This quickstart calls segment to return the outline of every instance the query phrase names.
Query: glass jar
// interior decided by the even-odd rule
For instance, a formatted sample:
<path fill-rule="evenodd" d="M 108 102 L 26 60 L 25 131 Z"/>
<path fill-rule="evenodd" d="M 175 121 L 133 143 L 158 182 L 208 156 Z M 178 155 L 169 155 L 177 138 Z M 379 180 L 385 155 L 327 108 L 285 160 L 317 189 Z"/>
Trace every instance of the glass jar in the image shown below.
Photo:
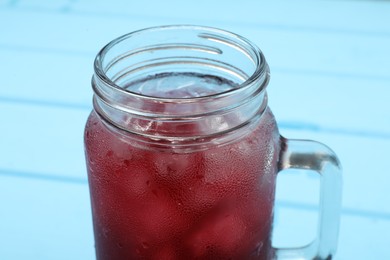
<path fill-rule="evenodd" d="M 137 31 L 115 39 L 103 48 L 96 57 L 92 84 L 94 92 L 94 108 L 85 127 L 85 148 L 92 207 L 97 260 L 147 259 L 303 259 L 330 259 L 336 250 L 341 186 L 340 166 L 337 158 L 329 148 L 316 142 L 288 140 L 280 136 L 275 119 L 267 104 L 266 86 L 269 80 L 269 69 L 263 54 L 254 44 L 236 34 L 213 28 L 194 26 L 166 26 Z M 295 249 L 274 249 L 271 242 L 276 176 L 279 171 L 290 167 L 316 170 L 322 177 L 319 233 L 317 239 L 306 247 Z"/>

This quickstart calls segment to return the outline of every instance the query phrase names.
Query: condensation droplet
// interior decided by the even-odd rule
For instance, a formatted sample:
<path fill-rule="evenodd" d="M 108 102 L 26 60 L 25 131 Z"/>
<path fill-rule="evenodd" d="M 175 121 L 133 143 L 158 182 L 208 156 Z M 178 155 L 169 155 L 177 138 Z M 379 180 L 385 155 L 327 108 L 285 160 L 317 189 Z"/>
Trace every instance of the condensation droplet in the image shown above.
<path fill-rule="evenodd" d="M 149 244 L 148 243 L 144 241 L 143 243 L 142 241 L 142 246 L 144 249 L 148 249 L 149 248 Z"/>
<path fill-rule="evenodd" d="M 125 165 L 125 166 L 129 167 L 130 165 L 130 160 L 125 159 L 123 162 Z"/>

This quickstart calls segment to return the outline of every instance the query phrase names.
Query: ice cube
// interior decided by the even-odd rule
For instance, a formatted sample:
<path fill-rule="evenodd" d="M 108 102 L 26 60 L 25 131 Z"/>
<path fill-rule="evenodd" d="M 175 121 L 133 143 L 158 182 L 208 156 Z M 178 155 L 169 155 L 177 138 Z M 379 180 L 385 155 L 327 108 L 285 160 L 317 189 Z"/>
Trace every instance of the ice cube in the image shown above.
<path fill-rule="evenodd" d="M 236 212 L 230 212 L 226 210 L 218 213 L 217 216 L 210 216 L 204 219 L 201 225 L 197 227 L 188 242 L 192 250 L 195 257 L 204 257 L 213 255 L 215 252 L 218 255 L 234 255 L 236 252 L 245 241 L 246 232 L 249 232 L 245 224 Z"/>
<path fill-rule="evenodd" d="M 172 260 L 177 259 L 175 248 L 172 246 L 168 245 L 163 248 L 159 250 L 152 256 L 151 260 Z"/>
<path fill-rule="evenodd" d="M 187 219 L 182 215 L 178 209 L 176 202 L 169 198 L 162 190 L 157 190 L 156 193 L 143 200 L 143 207 L 135 212 L 136 217 L 139 224 L 137 228 L 139 236 L 143 236 L 150 245 L 154 245 L 157 243 L 165 243 L 173 238 L 177 234 L 188 228 L 189 224 Z"/>

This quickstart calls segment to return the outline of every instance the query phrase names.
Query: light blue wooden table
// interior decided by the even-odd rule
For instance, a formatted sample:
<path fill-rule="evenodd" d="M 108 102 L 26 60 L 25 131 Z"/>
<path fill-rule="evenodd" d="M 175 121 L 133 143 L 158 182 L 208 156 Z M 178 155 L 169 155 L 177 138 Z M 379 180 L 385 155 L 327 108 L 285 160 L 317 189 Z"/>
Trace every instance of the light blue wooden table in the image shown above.
<path fill-rule="evenodd" d="M 256 1 L 252 0 L 230 1 L 199 0 L 190 2 L 176 0 L 154 1 L 113 1 L 67 0 L 52 1 L 0 0 L 0 233 L 0 260 L 94 259 L 93 234 L 82 139 L 84 124 L 91 108 L 92 91 L 90 81 L 93 70 L 93 59 L 100 48 L 112 39 L 131 31 L 151 26 L 170 24 L 197 24 L 223 28 L 247 37 L 258 45 L 265 54 L 271 69 L 272 77 L 268 90 L 271 107 L 278 120 L 282 134 L 287 137 L 315 139 L 331 146 L 339 156 L 344 168 L 344 185 L 339 248 L 335 259 L 390 259 L 390 177 L 389 173 L 390 145 L 390 1 Z M 287 172 L 280 175 L 278 182 L 274 242 L 278 246 L 301 245 L 311 240 L 315 233 L 319 181 L 316 175 L 298 171 L 291 175 Z"/>

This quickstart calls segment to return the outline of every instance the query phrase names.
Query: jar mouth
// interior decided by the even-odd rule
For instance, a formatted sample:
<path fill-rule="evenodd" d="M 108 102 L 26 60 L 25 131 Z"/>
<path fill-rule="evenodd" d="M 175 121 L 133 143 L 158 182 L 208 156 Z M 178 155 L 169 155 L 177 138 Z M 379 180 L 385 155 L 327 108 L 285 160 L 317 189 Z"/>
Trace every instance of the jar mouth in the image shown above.
<path fill-rule="evenodd" d="M 147 28 L 129 33 L 115 39 L 102 48 L 95 58 L 94 69 L 96 78 L 94 80 L 110 90 L 109 94 L 124 95 L 144 100 L 150 100 L 167 103 L 188 102 L 197 102 L 232 95 L 236 92 L 243 92 L 255 84 L 259 86 L 257 90 L 263 91 L 268 83 L 269 67 L 261 50 L 254 44 L 242 36 L 223 30 L 211 27 L 191 25 L 169 25 Z M 128 75 L 134 78 L 145 76 L 144 70 L 157 68 L 161 66 L 167 67 L 172 66 L 174 70 L 179 70 L 180 65 L 205 66 L 219 72 L 225 72 L 225 76 L 236 82 L 237 87 L 217 92 L 199 96 L 183 97 L 165 97 L 142 93 L 125 88 L 123 82 Z M 236 55 L 241 55 L 240 59 L 245 58 L 247 68 L 242 69 L 243 66 L 234 66 L 225 61 L 219 61 L 209 57 L 223 55 L 228 49 L 236 51 Z M 179 39 L 160 38 L 154 38 L 154 34 L 167 32 L 178 35 L 190 33 L 201 42 L 197 44 L 189 43 Z M 162 50 L 171 52 L 173 56 L 162 58 L 154 58 L 142 63 L 136 57 L 148 53 L 158 52 Z M 114 69 L 119 63 L 135 58 L 133 68 Z M 106 96 L 108 91 L 94 87 L 94 92 L 100 96 Z M 178 50 L 192 52 L 192 55 L 184 55 L 174 56 L 174 52 Z M 134 40 L 135 45 L 126 47 L 126 43 Z M 137 39 L 146 38 L 139 45 Z M 203 57 L 197 57 L 193 54 L 199 55 Z M 167 72 L 163 69 L 162 73 Z"/>
<path fill-rule="evenodd" d="M 94 92 L 94 107 L 96 112 L 109 123 L 130 133 L 145 136 L 150 139 L 166 140 L 170 142 L 184 142 L 196 140 L 207 140 L 202 138 L 228 133 L 250 124 L 262 115 L 268 105 L 265 90 L 269 80 L 269 69 L 265 59 L 259 48 L 241 36 L 217 28 L 188 25 L 173 25 L 145 29 L 124 35 L 107 44 L 97 55 L 94 65 L 95 73 L 92 79 L 92 85 Z M 167 82 L 160 93 L 158 88 L 163 77 Z M 196 82 L 187 88 L 182 87 L 187 84 L 186 77 Z M 188 96 L 182 93 L 188 90 Z M 179 84 L 180 79 L 184 85 Z"/>

